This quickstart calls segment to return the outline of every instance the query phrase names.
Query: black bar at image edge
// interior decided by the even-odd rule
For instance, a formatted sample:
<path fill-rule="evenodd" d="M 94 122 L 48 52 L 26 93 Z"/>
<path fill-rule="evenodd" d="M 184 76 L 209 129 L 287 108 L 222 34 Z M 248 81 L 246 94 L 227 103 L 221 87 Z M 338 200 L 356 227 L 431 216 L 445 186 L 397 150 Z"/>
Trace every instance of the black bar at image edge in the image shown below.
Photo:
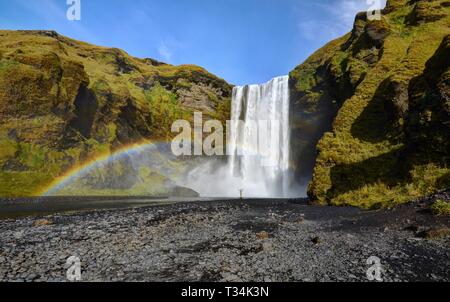
<path fill-rule="evenodd" d="M 359 291 L 368 293 L 374 290 L 397 290 L 410 294 L 420 293 L 425 288 L 431 287 L 433 291 L 438 290 L 448 291 L 449 287 L 448 283 L 349 283 L 84 283 L 0 283 L 0 289 L 3 294 L 9 291 L 18 299 L 23 293 L 28 296 L 34 293 L 39 294 L 50 293 L 59 296 L 59 292 L 65 295 L 70 294 L 71 298 L 84 297 L 92 293 L 96 293 L 116 298 L 129 298 L 130 294 L 140 294 L 167 298 L 204 300 L 214 301 L 226 299 L 232 299 L 251 298 L 256 300 L 295 297 L 299 295 L 313 294 L 315 299 L 322 297 L 329 297 L 329 295 L 355 293 Z"/>

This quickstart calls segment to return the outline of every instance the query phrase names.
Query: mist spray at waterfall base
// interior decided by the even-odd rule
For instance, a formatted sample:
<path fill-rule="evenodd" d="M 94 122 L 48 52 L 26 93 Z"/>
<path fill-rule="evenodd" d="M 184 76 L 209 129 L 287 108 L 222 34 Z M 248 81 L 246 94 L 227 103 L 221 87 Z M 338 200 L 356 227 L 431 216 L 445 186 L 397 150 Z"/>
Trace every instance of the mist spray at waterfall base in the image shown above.
<path fill-rule="evenodd" d="M 290 136 L 289 113 L 290 102 L 289 97 L 289 76 L 275 78 L 265 84 L 240 86 L 233 89 L 231 116 L 232 123 L 227 142 L 228 157 L 226 161 L 210 160 L 191 170 L 181 184 L 196 191 L 203 197 L 240 197 L 241 189 L 245 198 L 281 198 L 298 197 L 304 194 L 304 190 L 295 186 L 293 175 L 290 164 Z M 262 121 L 269 121 L 268 128 L 259 127 Z M 271 143 L 265 144 L 265 140 Z M 270 163 L 266 163 L 269 157 Z M 238 121 L 242 121 L 239 125 Z"/>
<path fill-rule="evenodd" d="M 290 144 L 289 77 L 277 77 L 264 84 L 235 87 L 233 91 L 231 115 L 231 120 L 227 125 L 227 157 L 197 157 L 193 159 L 184 159 L 176 156 L 168 143 L 143 143 L 94 161 L 70 173 L 47 188 L 42 195 L 51 196 L 137 195 L 179 197 L 190 197 L 198 194 L 206 198 L 237 198 L 241 196 L 245 198 L 288 198 L 305 196 L 305 189 L 295 181 L 291 163 Z"/>

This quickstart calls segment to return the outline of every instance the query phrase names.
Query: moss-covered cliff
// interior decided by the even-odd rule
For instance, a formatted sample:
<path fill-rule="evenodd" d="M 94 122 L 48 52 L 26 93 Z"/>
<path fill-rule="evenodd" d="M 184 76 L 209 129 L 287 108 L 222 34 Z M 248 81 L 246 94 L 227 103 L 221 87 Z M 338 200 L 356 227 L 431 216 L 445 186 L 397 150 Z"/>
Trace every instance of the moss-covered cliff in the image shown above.
<path fill-rule="evenodd" d="M 365 207 L 391 206 L 450 186 L 450 66 L 450 0 L 389 0 L 379 21 L 368 21 L 366 13 L 357 14 L 352 32 L 328 44 L 291 72 L 292 104 L 291 116 L 293 161 L 297 164 L 297 179 L 306 184 L 314 175 L 308 189 L 311 200 L 321 204 L 354 205 Z M 190 65 L 172 66 L 150 59 L 135 58 L 118 49 L 99 47 L 67 38 L 50 31 L 0 31 L 0 196 L 26 196 L 34 194 L 73 167 L 79 166 L 100 155 L 109 154 L 128 145 L 146 140 L 154 142 L 167 142 L 171 138 L 170 127 L 173 121 L 181 118 L 191 120 L 193 111 L 202 111 L 206 118 L 229 119 L 232 86 L 199 67 Z M 136 169 L 128 156 L 124 157 L 79 180 L 64 192 L 94 194 L 165 194 L 159 189 L 172 181 L 146 165 Z M 158 162 L 167 162 L 161 169 L 176 172 L 178 163 L 162 158 Z"/>
<path fill-rule="evenodd" d="M 347 204 L 367 207 L 390 206 L 450 186 L 450 75 L 450 2 L 443 0 L 389 0 L 380 20 L 368 21 L 366 13 L 357 14 L 352 32 L 347 35 L 328 44 L 291 72 L 294 126 L 293 139 L 293 151 L 300 159 L 303 155 L 310 159 L 305 166 L 299 166 L 299 174 L 306 175 L 313 170 L 313 179 L 309 187 L 309 194 L 312 200 L 319 203 L 340 205 Z M 320 139 L 317 147 L 318 157 L 313 168 L 316 154 L 311 154 L 314 148 L 303 142 L 306 136 L 313 144 Z M 310 127 L 318 124 L 323 126 L 319 128 Z"/>
<path fill-rule="evenodd" d="M 168 141 L 172 122 L 180 118 L 191 120 L 193 111 L 201 111 L 206 116 L 224 121 L 229 118 L 231 91 L 230 85 L 199 67 L 190 65 L 172 66 L 149 59 L 134 58 L 119 49 L 100 47 L 69 39 L 51 31 L 0 31 L 0 196 L 24 196 L 33 195 L 66 171 L 99 155 L 108 153 L 144 139 L 152 141 Z M 112 170 L 126 170 L 131 168 L 124 161 Z"/>

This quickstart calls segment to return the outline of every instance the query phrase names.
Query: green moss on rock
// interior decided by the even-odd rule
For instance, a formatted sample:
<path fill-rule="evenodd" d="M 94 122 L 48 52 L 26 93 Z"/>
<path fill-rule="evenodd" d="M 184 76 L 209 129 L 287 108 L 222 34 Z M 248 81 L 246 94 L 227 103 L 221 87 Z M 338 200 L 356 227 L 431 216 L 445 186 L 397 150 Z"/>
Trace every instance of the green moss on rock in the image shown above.
<path fill-rule="evenodd" d="M 388 207 L 447 187 L 449 155 L 448 139 L 450 116 L 447 111 L 449 62 L 448 42 L 450 15 L 449 6 L 441 5 L 443 1 L 390 1 L 383 11 L 382 21 L 368 21 L 364 12 L 357 15 L 352 33 L 327 45 L 291 73 L 295 113 L 301 116 L 313 115 L 322 127 L 322 133 L 314 133 L 321 138 L 317 146 L 318 156 L 315 163 L 312 182 L 309 187 L 309 194 L 312 200 L 322 204 L 353 205 L 367 208 L 378 207 Z M 299 127 L 294 134 L 293 141 L 301 140 L 302 133 L 306 128 Z M 422 13 L 421 22 L 410 23 L 410 15 Z M 432 11 L 419 9 L 426 6 L 434 7 Z M 315 81 L 298 79 L 305 75 Z M 438 12 L 441 18 L 432 17 Z"/>
<path fill-rule="evenodd" d="M 110 153 L 127 145 L 145 140 L 164 141 L 171 137 L 171 124 L 176 118 L 191 119 L 192 111 L 199 110 L 224 120 L 223 108 L 228 107 L 232 87 L 223 80 L 194 65 L 173 66 L 150 59 L 141 59 L 130 56 L 122 50 L 97 46 L 67 38 L 52 31 L 0 31 L 0 164 L 0 196 L 26 196 L 35 194 L 72 167 L 81 164 L 99 155 Z"/>

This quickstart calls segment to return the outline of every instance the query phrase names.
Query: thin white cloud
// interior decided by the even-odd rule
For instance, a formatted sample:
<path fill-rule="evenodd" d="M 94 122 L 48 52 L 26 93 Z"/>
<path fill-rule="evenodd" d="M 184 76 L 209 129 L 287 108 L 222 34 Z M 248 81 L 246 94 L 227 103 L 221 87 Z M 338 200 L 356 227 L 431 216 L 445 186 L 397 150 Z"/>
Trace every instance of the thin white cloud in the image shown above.
<path fill-rule="evenodd" d="M 381 9 L 385 6 L 386 0 L 340 0 L 335 2 L 326 4 L 320 3 L 315 3 L 320 7 L 329 13 L 336 21 L 340 21 L 341 26 L 345 26 L 353 23 L 356 13 L 366 11 L 366 12 L 375 7 Z"/>
<path fill-rule="evenodd" d="M 386 0 L 375 1 L 355 0 L 335 0 L 327 3 L 317 2 L 297 8 L 297 13 L 300 19 L 298 26 L 302 37 L 308 40 L 318 40 L 316 39 L 327 41 L 331 39 L 336 38 L 350 31 L 357 13 L 363 11 L 367 11 L 373 7 L 373 3 L 378 3 L 379 8 L 383 8 L 386 4 Z M 313 16 L 308 14 L 309 10 L 313 10 L 321 15 L 321 19 L 317 18 L 317 15 Z"/>
<path fill-rule="evenodd" d="M 69 28 L 72 30 L 77 32 L 83 39 L 93 41 L 97 41 L 96 36 L 91 33 L 86 27 L 82 25 L 83 19 L 80 21 L 69 21 L 66 15 L 67 11 L 65 10 L 65 6 L 61 6 L 56 4 L 58 3 L 53 0 L 41 0 L 37 1 L 23 0 L 18 0 L 18 3 L 25 9 L 32 12 L 45 21 L 48 28 L 46 29 L 52 29 Z M 82 15 L 83 17 L 83 1 L 81 1 L 81 5 Z M 65 4 L 66 0 L 61 2 Z M 69 7 L 67 5 L 67 10 Z"/>
<path fill-rule="evenodd" d="M 159 42 L 158 49 L 157 49 L 160 56 L 163 60 L 169 63 L 174 63 L 175 59 L 176 59 L 175 55 L 180 49 L 184 48 L 184 44 L 181 42 L 172 37 L 169 37 Z"/>
<path fill-rule="evenodd" d="M 146 24 L 150 22 L 153 22 L 153 20 L 147 12 L 143 9 L 133 9 L 129 15 L 133 18 L 129 21 L 132 21 L 136 23 L 141 23 Z"/>
<path fill-rule="evenodd" d="M 172 53 L 172 52 L 167 45 L 166 42 L 162 41 L 161 41 L 158 47 L 158 52 L 161 57 L 166 61 L 170 62 L 173 54 Z"/>

